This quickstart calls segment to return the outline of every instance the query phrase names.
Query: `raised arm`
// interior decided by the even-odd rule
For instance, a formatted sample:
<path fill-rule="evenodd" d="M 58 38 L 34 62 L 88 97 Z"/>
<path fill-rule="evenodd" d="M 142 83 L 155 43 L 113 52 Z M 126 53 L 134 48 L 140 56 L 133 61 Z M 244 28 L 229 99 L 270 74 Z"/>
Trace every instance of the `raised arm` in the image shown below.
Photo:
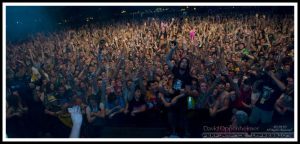
<path fill-rule="evenodd" d="M 42 56 L 42 61 L 43 65 L 45 63 L 45 59 L 44 50 L 45 52 L 44 47 L 42 47 L 42 52 L 41 50 Z"/>
<path fill-rule="evenodd" d="M 125 73 L 126 65 L 124 60 L 123 63 L 123 64 L 121 68 L 122 70 L 122 85 L 123 89 L 127 89 L 126 82 L 126 77 Z"/>
<path fill-rule="evenodd" d="M 106 96 L 106 87 L 107 79 L 103 78 L 105 79 L 102 79 L 102 83 L 101 92 L 101 100 L 102 102 L 106 101 L 105 94 Z"/>
<path fill-rule="evenodd" d="M 137 76 L 138 74 L 137 72 L 133 78 L 132 84 L 130 88 L 129 87 L 130 93 L 130 94 L 134 94 L 136 85 L 140 83 L 139 82 L 140 78 Z"/>
<path fill-rule="evenodd" d="M 159 30 L 159 26 L 154 18 L 152 19 L 154 22 L 154 24 L 157 30 Z"/>
<path fill-rule="evenodd" d="M 91 107 L 87 107 L 86 110 L 87 121 L 90 123 L 95 120 L 96 117 L 94 116 L 92 116 L 90 108 Z"/>
<path fill-rule="evenodd" d="M 147 70 L 143 67 L 140 67 L 139 70 L 138 75 L 139 79 L 138 83 L 139 81 L 139 85 L 141 89 L 141 92 L 144 94 L 146 94 L 146 90 L 147 92 L 146 88 L 143 83 L 143 75 L 144 71 L 145 71 Z M 141 66 L 144 66 L 145 64 L 145 57 L 143 57 L 142 60 Z"/>
<path fill-rule="evenodd" d="M 216 113 L 218 113 L 228 109 L 230 100 L 229 95 L 229 94 L 227 91 L 226 94 L 225 92 L 223 96 L 226 98 L 224 98 L 223 107 L 217 110 Z"/>
<path fill-rule="evenodd" d="M 84 73 L 87 68 L 86 65 L 80 73 L 78 77 L 81 78 L 82 78 Z"/>
<path fill-rule="evenodd" d="M 147 104 L 143 104 L 143 105 L 136 109 L 132 111 L 133 114 L 142 112 L 146 111 L 147 106 L 145 105 Z"/>
<path fill-rule="evenodd" d="M 31 48 L 30 48 L 28 49 L 30 54 L 30 58 L 32 65 L 35 65 L 37 63 L 35 62 L 33 56 L 34 58 Z"/>
<path fill-rule="evenodd" d="M 211 95 L 219 82 L 221 77 L 219 76 L 217 76 L 217 77 L 214 81 L 209 89 L 206 94 L 202 104 L 201 103 L 202 106 L 206 104 L 210 95 Z"/>
<path fill-rule="evenodd" d="M 171 49 L 166 58 L 166 62 L 170 70 L 172 70 L 174 66 L 171 62 L 172 57 L 174 53 L 177 48 L 178 47 L 173 44 L 171 44 Z"/>
<path fill-rule="evenodd" d="M 276 84 L 280 89 L 282 91 L 286 90 L 286 88 L 285 84 L 278 79 L 272 71 L 269 71 L 268 74 L 274 81 Z"/>
<path fill-rule="evenodd" d="M 284 94 L 280 94 L 282 95 L 277 99 L 275 104 L 274 107 L 282 116 L 287 110 L 287 107 L 286 109 L 283 105 L 282 107 L 282 100 L 284 96 Z"/>
<path fill-rule="evenodd" d="M 102 69 L 101 68 L 103 56 L 102 54 L 102 50 L 100 49 L 99 48 L 97 59 L 98 60 L 97 69 L 95 73 L 93 75 L 96 77 Z"/>
<path fill-rule="evenodd" d="M 83 119 L 80 107 L 79 106 L 75 106 L 73 107 L 68 109 L 68 111 L 71 115 L 72 123 L 73 123 L 70 135 L 70 138 L 79 138 L 80 136 L 80 131 Z"/>
<path fill-rule="evenodd" d="M 174 24 L 174 20 L 175 20 L 173 17 L 171 22 L 167 27 L 168 31 L 170 27 Z"/>
<path fill-rule="evenodd" d="M 165 95 L 160 92 L 159 94 L 159 98 L 160 98 L 165 107 L 170 107 L 172 104 L 169 102 L 167 102 L 164 96 Z"/>
<path fill-rule="evenodd" d="M 212 93 L 216 87 L 219 82 L 221 78 L 220 74 L 219 76 L 218 74 L 216 78 L 209 89 L 207 93 L 209 94 L 213 94 Z"/>
<path fill-rule="evenodd" d="M 226 76 L 228 79 L 230 83 L 230 84 L 234 89 L 237 96 L 239 97 L 240 95 L 239 89 L 240 89 L 237 81 L 232 80 L 232 78 L 227 75 Z"/>
<path fill-rule="evenodd" d="M 125 58 L 124 56 L 125 48 L 123 48 L 122 51 L 122 53 L 120 57 L 117 65 L 115 71 L 114 69 L 113 78 L 115 78 L 119 75 L 118 74 L 123 62 L 124 62 Z"/>
<path fill-rule="evenodd" d="M 270 52 L 272 44 L 269 39 L 269 34 L 268 36 L 269 32 L 268 34 L 268 28 L 265 28 L 265 35 L 267 42 L 267 43 L 269 47 L 268 51 Z"/>
<path fill-rule="evenodd" d="M 182 97 L 186 96 L 184 92 L 180 94 L 175 97 L 171 100 L 171 105 L 173 105 L 177 103 L 178 99 L 182 98 Z"/>
<path fill-rule="evenodd" d="M 100 103 L 99 106 L 101 110 L 102 111 L 97 112 L 95 115 L 99 117 L 104 118 L 105 116 L 105 107 L 103 103 Z"/>

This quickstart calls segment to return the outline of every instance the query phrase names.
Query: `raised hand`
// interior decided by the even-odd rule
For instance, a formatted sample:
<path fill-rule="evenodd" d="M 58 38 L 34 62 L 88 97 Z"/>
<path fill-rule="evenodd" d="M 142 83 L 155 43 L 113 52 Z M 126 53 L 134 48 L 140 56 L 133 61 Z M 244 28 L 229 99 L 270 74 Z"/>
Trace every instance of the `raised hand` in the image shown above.
<path fill-rule="evenodd" d="M 164 97 L 165 96 L 161 93 L 158 94 L 158 95 L 160 99 L 163 99 Z"/>
<path fill-rule="evenodd" d="M 178 98 L 176 97 L 171 100 L 171 104 L 174 105 L 177 103 Z"/>
<path fill-rule="evenodd" d="M 175 44 L 171 43 L 170 47 L 172 48 L 170 49 L 176 49 L 176 48 Z"/>
<path fill-rule="evenodd" d="M 82 115 L 80 106 L 75 106 L 71 108 L 68 108 L 68 111 L 71 115 L 72 121 L 74 126 L 75 125 L 81 125 L 82 123 Z"/>
<path fill-rule="evenodd" d="M 72 108 L 68 108 L 68 111 L 71 115 L 72 122 L 73 124 L 70 136 L 70 138 L 79 138 L 80 133 L 80 129 L 82 124 L 83 119 L 80 106 L 73 106 Z"/>
<path fill-rule="evenodd" d="M 137 112 L 133 111 L 131 112 L 131 116 L 135 116 L 135 113 Z"/>
<path fill-rule="evenodd" d="M 272 77 L 276 76 L 275 75 L 272 71 L 268 71 L 267 74 Z"/>

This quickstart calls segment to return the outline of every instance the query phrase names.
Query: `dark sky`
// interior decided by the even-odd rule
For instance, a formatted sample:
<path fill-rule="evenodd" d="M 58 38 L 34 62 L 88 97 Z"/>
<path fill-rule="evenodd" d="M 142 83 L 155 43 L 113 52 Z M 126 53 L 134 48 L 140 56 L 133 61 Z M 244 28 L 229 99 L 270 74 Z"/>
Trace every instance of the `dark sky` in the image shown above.
<path fill-rule="evenodd" d="M 25 37 L 25 35 L 32 33 L 43 31 L 50 31 L 54 29 L 55 29 L 56 24 L 57 20 L 56 17 L 57 15 L 50 10 L 45 7 L 37 7 L 39 6 L 31 7 L 9 6 L 7 7 L 6 18 L 7 38 L 13 40 L 17 39 L 21 39 Z"/>
<path fill-rule="evenodd" d="M 7 39 L 10 41 L 21 40 L 25 38 L 30 34 L 33 34 L 37 32 L 50 32 L 61 28 L 70 24 L 80 26 L 85 23 L 85 19 L 88 17 L 94 17 L 94 20 L 102 20 L 109 19 L 117 15 L 120 15 L 121 10 L 122 11 L 126 9 L 127 13 L 139 11 L 144 11 L 148 9 L 154 10 L 159 7 L 139 6 L 101 6 L 6 6 L 6 19 Z M 293 13 L 293 7 L 239 7 L 245 11 L 252 10 L 272 10 L 277 13 L 286 13 L 288 12 Z M 212 9 L 225 8 L 215 6 L 211 7 L 200 7 L 196 7 L 200 14 L 208 9 Z M 240 9 L 230 7 L 226 7 L 227 11 L 234 12 L 238 13 Z M 163 8 L 167 8 L 180 10 L 184 6 L 175 6 L 171 7 L 169 6 Z M 64 24 L 64 20 L 68 20 L 68 22 Z"/>

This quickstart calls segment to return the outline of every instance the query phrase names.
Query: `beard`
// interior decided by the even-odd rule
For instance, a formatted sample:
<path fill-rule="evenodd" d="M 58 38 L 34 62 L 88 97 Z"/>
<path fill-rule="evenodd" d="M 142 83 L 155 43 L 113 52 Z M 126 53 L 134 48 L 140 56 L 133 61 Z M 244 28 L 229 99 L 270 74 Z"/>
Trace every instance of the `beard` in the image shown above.
<path fill-rule="evenodd" d="M 184 68 L 180 67 L 179 69 L 183 71 L 186 71 L 187 68 Z"/>

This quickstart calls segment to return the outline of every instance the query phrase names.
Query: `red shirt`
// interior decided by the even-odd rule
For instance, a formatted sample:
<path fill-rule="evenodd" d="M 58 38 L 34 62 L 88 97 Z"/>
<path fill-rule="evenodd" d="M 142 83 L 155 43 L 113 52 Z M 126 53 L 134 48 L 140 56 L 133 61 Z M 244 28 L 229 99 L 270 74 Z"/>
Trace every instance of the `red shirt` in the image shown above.
<path fill-rule="evenodd" d="M 252 91 L 250 88 L 248 91 L 244 91 L 243 88 L 243 87 L 242 85 L 240 89 L 239 93 L 240 91 L 240 96 L 236 98 L 236 100 L 234 102 L 234 107 L 237 108 L 245 108 L 242 103 L 243 102 L 247 104 L 250 104 L 251 102 L 251 95 Z"/>

